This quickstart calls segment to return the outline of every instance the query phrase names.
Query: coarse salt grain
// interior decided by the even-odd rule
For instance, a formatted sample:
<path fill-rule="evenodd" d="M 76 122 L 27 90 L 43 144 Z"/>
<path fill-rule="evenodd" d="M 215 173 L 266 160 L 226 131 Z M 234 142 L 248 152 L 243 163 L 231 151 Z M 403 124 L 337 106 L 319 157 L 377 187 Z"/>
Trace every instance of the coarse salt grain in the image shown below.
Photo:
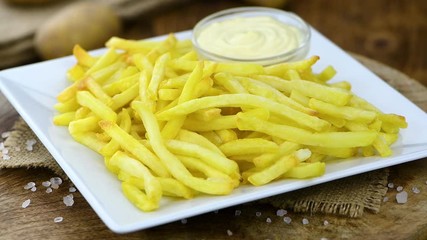
<path fill-rule="evenodd" d="M 276 211 L 276 215 L 280 217 L 282 217 L 287 214 L 287 210 L 283 209 L 280 209 Z"/>
<path fill-rule="evenodd" d="M 2 142 L 0 142 L 0 150 L 2 150 L 6 147 L 4 147 L 4 143 Z"/>
<path fill-rule="evenodd" d="M 27 145 L 25 149 L 28 151 L 33 151 L 33 147 L 31 145 Z"/>
<path fill-rule="evenodd" d="M 10 160 L 11 157 L 8 155 L 3 155 L 2 158 L 4 160 Z"/>
<path fill-rule="evenodd" d="M 28 190 L 36 186 L 35 182 L 28 182 L 24 187 L 25 190 Z"/>
<path fill-rule="evenodd" d="M 26 145 L 30 146 L 31 144 L 31 146 L 37 143 L 38 142 L 34 139 L 30 139 L 26 141 Z"/>
<path fill-rule="evenodd" d="M 24 201 L 21 206 L 23 207 L 21 208 L 26 208 L 30 205 L 31 201 L 32 200 L 28 199 Z"/>
<path fill-rule="evenodd" d="M 399 186 L 395 189 L 399 192 L 403 190 L 403 187 L 401 186 Z"/>
<path fill-rule="evenodd" d="M 387 202 L 389 199 L 386 195 L 383 199 L 383 202 Z"/>
<path fill-rule="evenodd" d="M 235 210 L 235 214 L 233 215 L 237 216 L 240 216 L 241 214 L 241 210 Z"/>
<path fill-rule="evenodd" d="M 54 184 L 61 185 L 63 181 L 62 180 L 60 177 L 52 177 L 50 180 L 51 184 Z"/>
<path fill-rule="evenodd" d="M 188 223 L 187 222 L 187 219 L 183 218 L 185 219 L 181 219 L 181 223 L 184 224 Z"/>
<path fill-rule="evenodd" d="M 52 188 L 48 187 L 46 190 L 46 193 L 51 193 L 53 191 Z"/>
<path fill-rule="evenodd" d="M 305 218 L 302 219 L 302 224 L 306 225 L 309 224 L 309 220 Z"/>
<path fill-rule="evenodd" d="M 63 221 L 63 217 L 55 217 L 53 221 L 56 223 L 59 223 Z"/>
<path fill-rule="evenodd" d="M 266 222 L 269 223 L 271 223 L 272 222 L 271 218 L 266 218 Z"/>
<path fill-rule="evenodd" d="M 420 189 L 417 187 L 413 187 L 412 190 L 412 192 L 416 194 L 420 193 Z"/>
<path fill-rule="evenodd" d="M 389 182 L 387 186 L 389 187 L 387 188 L 394 188 L 394 184 L 391 182 L 390 183 Z"/>
<path fill-rule="evenodd" d="M 283 218 L 283 221 L 288 224 L 290 224 L 292 220 L 290 217 L 287 216 Z"/>
<path fill-rule="evenodd" d="M 43 183 L 42 181 L 42 186 L 47 187 L 51 186 L 51 182 L 49 181 L 44 181 Z"/>
<path fill-rule="evenodd" d="M 64 197 L 63 198 L 63 203 L 67 206 L 72 206 L 74 203 L 73 196 L 74 195 L 70 194 Z"/>
<path fill-rule="evenodd" d="M 2 139 L 3 137 L 4 139 L 9 137 L 10 136 L 10 132 L 8 130 L 7 132 L 3 132 L 1 135 Z"/>
<path fill-rule="evenodd" d="M 9 153 L 9 149 L 8 148 L 4 148 L 3 150 L 2 148 L 2 153 L 3 155 L 7 155 Z"/>
<path fill-rule="evenodd" d="M 37 189 L 35 186 L 30 189 L 32 192 L 35 192 Z"/>
<path fill-rule="evenodd" d="M 72 192 L 76 192 L 77 189 L 74 187 L 70 187 L 69 190 L 69 192 L 74 193 Z"/>
<path fill-rule="evenodd" d="M 402 191 L 396 194 L 396 199 L 397 203 L 402 204 L 406 203 L 408 198 L 408 193 L 406 191 Z"/>
<path fill-rule="evenodd" d="M 325 226 L 329 225 L 329 222 L 326 220 L 324 220 L 323 225 Z"/>
<path fill-rule="evenodd" d="M 256 216 L 259 217 L 263 214 L 260 212 L 256 212 Z"/>
<path fill-rule="evenodd" d="M 58 189 L 59 187 L 59 185 L 57 184 L 51 184 L 51 186 L 50 187 L 54 189 Z"/>
<path fill-rule="evenodd" d="M 232 236 L 233 234 L 233 232 L 231 230 L 227 229 L 227 234 L 228 236 Z"/>

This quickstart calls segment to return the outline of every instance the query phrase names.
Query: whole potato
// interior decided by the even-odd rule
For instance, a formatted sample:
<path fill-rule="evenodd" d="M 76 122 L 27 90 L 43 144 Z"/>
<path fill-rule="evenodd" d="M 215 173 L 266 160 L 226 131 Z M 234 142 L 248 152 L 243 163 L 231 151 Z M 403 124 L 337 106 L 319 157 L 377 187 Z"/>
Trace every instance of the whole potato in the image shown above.
<path fill-rule="evenodd" d="M 45 22 L 37 31 L 35 37 L 35 47 L 37 51 L 42 59 L 50 59 L 70 55 L 75 44 L 78 44 L 88 50 L 102 47 L 109 38 L 120 33 L 121 29 L 121 23 L 119 18 L 115 12 L 108 6 L 102 4 L 94 3 L 88 1 L 72 4 L 59 11 Z"/>
<path fill-rule="evenodd" d="M 259 5 L 265 7 L 277 8 L 281 8 L 285 6 L 288 1 L 286 0 L 247 0 L 245 1 L 251 4 L 254 4 Z"/>

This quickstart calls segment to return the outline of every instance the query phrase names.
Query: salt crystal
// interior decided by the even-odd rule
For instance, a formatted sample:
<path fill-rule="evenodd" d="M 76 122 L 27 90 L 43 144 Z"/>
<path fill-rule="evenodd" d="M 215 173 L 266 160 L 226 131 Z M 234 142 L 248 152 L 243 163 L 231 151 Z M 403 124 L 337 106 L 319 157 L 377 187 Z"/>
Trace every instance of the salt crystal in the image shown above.
<path fill-rule="evenodd" d="M 3 155 L 7 155 L 9 153 L 9 149 L 8 148 L 4 148 L 3 150 L 2 148 L 2 153 Z"/>
<path fill-rule="evenodd" d="M 31 201 L 32 200 L 29 199 L 25 200 L 22 204 L 22 208 L 26 208 L 30 205 Z"/>
<path fill-rule="evenodd" d="M 266 221 L 267 223 L 271 223 L 272 222 L 271 218 L 267 218 Z"/>
<path fill-rule="evenodd" d="M 31 145 L 27 145 L 26 148 L 27 151 L 33 151 L 33 147 Z"/>
<path fill-rule="evenodd" d="M 51 193 L 53 191 L 52 188 L 48 187 L 46 190 L 46 193 Z"/>
<path fill-rule="evenodd" d="M 290 217 L 287 216 L 283 218 L 283 221 L 288 224 L 290 224 L 292 220 Z"/>
<path fill-rule="evenodd" d="M 50 179 L 51 184 L 55 184 L 60 185 L 62 184 L 62 179 L 59 177 L 54 177 Z"/>
<path fill-rule="evenodd" d="M 256 212 L 256 216 L 259 217 L 263 214 L 260 212 Z"/>
<path fill-rule="evenodd" d="M 4 143 L 2 142 L 0 142 L 0 150 L 2 150 L 6 147 L 4 147 Z"/>
<path fill-rule="evenodd" d="M 227 235 L 230 236 L 234 235 L 233 234 L 233 232 L 232 231 L 228 229 L 227 231 Z"/>
<path fill-rule="evenodd" d="M 1 137 L 5 139 L 6 137 L 7 139 L 10 135 L 10 132 L 6 131 L 8 132 L 3 132 L 1 135 Z"/>
<path fill-rule="evenodd" d="M 187 218 L 186 220 L 185 218 L 181 220 L 182 225 L 183 224 L 186 224 L 187 222 Z"/>
<path fill-rule="evenodd" d="M 326 220 L 324 220 L 323 225 L 325 226 L 329 225 L 329 222 Z"/>
<path fill-rule="evenodd" d="M 31 189 L 31 188 L 35 187 L 36 184 L 33 182 L 28 182 L 24 187 L 25 190 Z"/>
<path fill-rule="evenodd" d="M 386 195 L 383 199 L 383 202 L 387 202 L 389 199 Z"/>
<path fill-rule="evenodd" d="M 35 192 L 37 189 L 35 186 L 30 189 L 32 192 Z"/>
<path fill-rule="evenodd" d="M 328 238 L 324 237 L 323 237 L 319 240 L 330 240 Z"/>
<path fill-rule="evenodd" d="M 56 189 L 60 188 L 59 187 L 59 185 L 57 184 L 51 184 L 51 188 Z"/>
<path fill-rule="evenodd" d="M 309 224 L 309 220 L 305 218 L 302 219 L 302 224 L 306 225 Z"/>
<path fill-rule="evenodd" d="M 235 210 L 235 216 L 240 216 L 241 214 L 241 210 Z"/>
<path fill-rule="evenodd" d="M 406 203 L 407 202 L 408 194 L 406 191 L 403 191 L 396 194 L 396 199 L 397 203 L 402 204 Z"/>
<path fill-rule="evenodd" d="M 54 217 L 54 222 L 57 223 L 62 222 L 63 221 L 63 217 L 56 217 L 55 219 Z"/>
<path fill-rule="evenodd" d="M 36 144 L 37 141 L 34 139 L 30 139 L 26 141 L 26 145 L 28 146 L 32 146 L 32 145 Z"/>
<path fill-rule="evenodd" d="M 3 155 L 2 158 L 4 160 L 10 160 L 10 156 L 8 155 Z"/>
<path fill-rule="evenodd" d="M 42 181 L 42 186 L 47 187 L 51 186 L 51 182 L 49 181 L 44 181 L 43 183 Z"/>
<path fill-rule="evenodd" d="M 387 188 L 394 188 L 394 184 L 391 182 L 390 183 L 389 182 L 387 186 L 389 187 Z"/>
<path fill-rule="evenodd" d="M 287 214 L 287 210 L 283 209 L 280 209 L 276 211 L 276 215 L 280 217 L 282 217 Z"/>
<path fill-rule="evenodd" d="M 74 187 L 70 187 L 69 190 L 69 192 L 73 193 L 71 192 L 76 192 L 77 189 Z"/>
<path fill-rule="evenodd" d="M 412 192 L 416 194 L 420 193 L 420 189 L 416 187 L 413 187 L 412 190 Z"/>
<path fill-rule="evenodd" d="M 74 195 L 70 194 L 64 197 L 63 198 L 63 203 L 67 206 L 72 206 L 74 203 L 73 196 Z"/>
<path fill-rule="evenodd" d="M 399 186 L 395 189 L 399 192 L 403 190 L 403 187 L 401 186 Z"/>

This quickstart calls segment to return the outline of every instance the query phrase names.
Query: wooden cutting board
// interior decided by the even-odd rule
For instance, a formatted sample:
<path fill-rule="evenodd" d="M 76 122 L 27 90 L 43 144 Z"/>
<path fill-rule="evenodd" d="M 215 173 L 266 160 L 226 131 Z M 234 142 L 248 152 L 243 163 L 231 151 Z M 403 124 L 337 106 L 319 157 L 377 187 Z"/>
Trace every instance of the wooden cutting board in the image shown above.
<path fill-rule="evenodd" d="M 10 169 L 0 170 L 0 239 L 163 239 L 319 239 L 323 237 L 329 239 L 427 239 L 427 160 L 423 159 L 389 168 L 391 169 L 389 181 L 394 183 L 394 188 L 389 190 L 387 194 L 389 200 L 382 205 L 380 213 L 376 214 L 365 213 L 362 218 L 354 219 L 330 215 L 297 214 L 290 212 L 286 215 L 292 219 L 291 224 L 286 224 L 281 217 L 276 216 L 277 209 L 269 205 L 257 204 L 247 204 L 236 206 L 180 221 L 129 234 L 119 235 L 112 232 L 106 227 L 78 191 L 74 194 L 74 205 L 66 208 L 61 199 L 68 194 L 69 182 L 63 183 L 60 188 L 49 194 L 45 193 L 41 184 L 55 175 L 46 169 Z M 361 56 L 353 55 L 360 61 L 424 110 L 427 110 L 427 90 L 424 86 L 401 73 L 379 63 Z M 18 116 L 4 97 L 0 94 L 0 132 L 7 130 Z M 404 204 L 397 204 L 395 199 L 397 186 L 402 186 L 408 193 L 408 202 Z M 35 192 L 23 189 L 24 185 L 33 180 L 40 188 Z M 22 209 L 21 204 L 27 199 L 32 199 L 29 208 Z M 63 217 L 63 221 L 59 223 L 54 223 L 54 217 Z M 416 187 L 420 190 L 419 194 L 412 192 L 412 187 Z M 303 217 L 309 221 L 307 225 L 302 224 Z M 240 215 L 236 216 L 236 210 L 241 211 Z M 325 219 L 330 224 L 324 225 Z M 267 219 L 271 220 L 270 224 Z"/>

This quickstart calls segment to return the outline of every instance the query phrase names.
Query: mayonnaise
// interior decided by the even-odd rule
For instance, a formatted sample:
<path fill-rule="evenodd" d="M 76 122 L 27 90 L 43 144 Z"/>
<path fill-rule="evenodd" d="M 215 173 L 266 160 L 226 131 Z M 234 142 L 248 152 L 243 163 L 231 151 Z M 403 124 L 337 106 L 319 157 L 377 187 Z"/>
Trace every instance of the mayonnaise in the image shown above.
<path fill-rule="evenodd" d="M 271 17 L 263 16 L 258 16 L 254 17 L 241 17 L 213 23 L 203 28 L 197 38 L 197 42 L 202 49 L 211 53 L 230 58 L 237 59 L 245 59 L 249 60 L 265 58 L 276 56 L 287 52 L 300 46 L 303 37 L 301 31 L 295 27 L 281 22 Z"/>

